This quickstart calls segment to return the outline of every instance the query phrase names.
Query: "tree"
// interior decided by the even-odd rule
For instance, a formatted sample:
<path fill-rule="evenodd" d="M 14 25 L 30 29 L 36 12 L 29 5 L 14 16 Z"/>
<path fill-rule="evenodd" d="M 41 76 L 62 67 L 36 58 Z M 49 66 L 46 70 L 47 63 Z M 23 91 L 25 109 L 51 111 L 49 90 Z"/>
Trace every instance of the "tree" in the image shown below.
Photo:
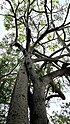
<path fill-rule="evenodd" d="M 44 0 L 39 1 L 35 0 L 22 0 L 18 1 L 14 0 L 4 0 L 0 8 L 4 10 L 6 6 L 10 6 L 6 9 L 6 11 L 5 15 L 3 12 L 4 20 L 4 24 L 6 28 L 10 33 L 3 40 L 3 41 L 6 45 L 5 47 L 2 42 L 0 46 L 5 48 L 7 53 L 8 54 L 4 53 L 3 56 L 3 62 L 1 57 L 1 87 L 4 85 L 7 80 L 7 77 L 17 70 L 15 70 L 15 69 L 19 63 L 23 63 L 20 69 L 19 70 L 17 78 L 16 83 L 14 83 L 14 88 L 10 106 L 7 119 L 6 124 L 26 124 L 29 122 L 28 117 L 28 108 L 29 106 L 30 114 L 30 124 L 49 124 L 49 119 L 47 118 L 46 109 L 46 102 L 50 100 L 51 98 L 55 97 L 59 97 L 65 100 L 65 96 L 62 90 L 64 86 L 64 84 L 62 87 L 62 84 L 61 77 L 65 76 L 65 77 L 69 82 L 70 69 L 69 64 L 70 66 L 69 60 L 70 52 L 69 45 L 70 47 L 69 38 L 69 33 L 70 35 L 69 28 L 70 22 L 67 21 L 67 16 L 68 18 L 69 12 L 70 4 L 66 3 L 62 8 L 57 0 L 53 1 L 53 0 L 50 1 Z M 6 73 L 6 68 L 5 71 L 2 65 L 2 63 L 5 67 L 6 61 L 7 60 L 8 60 L 10 63 L 8 69 L 14 68 L 8 73 Z M 13 55 L 13 52 L 15 52 L 14 57 L 10 56 L 9 60 L 9 54 Z M 66 12 L 64 19 L 63 18 L 63 13 Z M 4 83 L 3 80 L 6 76 L 6 80 Z M 54 94 L 50 95 L 49 96 L 49 92 Z M 10 82 L 14 81 L 15 82 L 13 77 L 13 80 Z M 10 60 L 11 58 L 12 62 L 10 62 Z M 67 6 L 67 9 L 64 7 Z M 4 57 L 7 56 L 6 58 Z M 8 101 L 10 100 L 9 98 Z"/>
<path fill-rule="evenodd" d="M 53 120 L 54 124 L 56 124 L 56 122 L 60 123 L 63 124 L 61 123 L 65 123 L 69 124 L 70 122 L 70 111 L 69 113 L 70 106 L 70 102 L 68 103 L 63 104 L 65 103 L 63 103 L 62 107 L 61 105 L 61 110 L 59 115 L 57 110 L 57 114 L 56 112 L 52 112 L 54 113 Z"/>

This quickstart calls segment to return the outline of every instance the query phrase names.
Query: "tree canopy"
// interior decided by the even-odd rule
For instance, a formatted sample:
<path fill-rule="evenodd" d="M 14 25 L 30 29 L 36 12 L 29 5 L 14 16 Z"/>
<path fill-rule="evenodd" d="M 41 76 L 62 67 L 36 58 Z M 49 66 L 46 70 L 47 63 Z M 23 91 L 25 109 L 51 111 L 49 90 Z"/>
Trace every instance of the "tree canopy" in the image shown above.
<path fill-rule="evenodd" d="M 0 16 L 4 16 L 4 25 L 8 33 L 5 35 L 0 43 L 0 52 L 1 50 L 0 57 L 0 109 L 0 122 L 1 124 L 5 124 L 6 122 L 6 118 L 13 89 L 18 71 L 22 62 L 24 58 L 27 53 L 29 54 L 32 62 L 32 66 L 37 75 L 37 77 L 42 81 L 43 79 L 43 84 L 42 84 L 45 88 L 45 102 L 46 108 L 50 107 L 52 99 L 58 97 L 59 101 L 60 99 L 65 100 L 66 96 L 65 95 L 68 90 L 68 89 L 65 88 L 70 86 L 70 21 L 69 17 L 70 7 L 69 1 L 65 1 L 62 5 L 59 0 L 2 0 L 0 5 L 1 13 L 0 11 Z M 63 103 L 62 112 L 58 115 L 54 110 L 53 115 L 48 115 L 48 108 L 47 111 L 47 115 L 49 119 L 52 123 L 57 124 L 68 123 L 70 122 L 70 118 L 69 117 L 70 113 L 67 109 L 69 108 L 70 103 L 65 103 L 65 106 Z M 30 87 L 32 91 L 33 86 L 33 82 L 31 82 Z"/>

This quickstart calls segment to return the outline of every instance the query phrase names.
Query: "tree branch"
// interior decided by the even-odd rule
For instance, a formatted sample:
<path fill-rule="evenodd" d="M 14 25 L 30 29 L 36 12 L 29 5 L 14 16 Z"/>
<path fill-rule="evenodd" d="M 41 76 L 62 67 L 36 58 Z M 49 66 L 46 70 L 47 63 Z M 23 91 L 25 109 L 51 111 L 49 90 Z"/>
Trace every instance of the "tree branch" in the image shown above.
<path fill-rule="evenodd" d="M 11 74 L 15 69 L 18 65 L 19 63 L 8 73 L 0 76 L 0 79 Z"/>
<path fill-rule="evenodd" d="M 53 79 L 59 76 L 61 77 L 62 76 L 66 74 L 69 74 L 70 76 L 70 67 L 65 69 L 60 69 L 51 73 L 49 73 L 49 74 L 42 77 L 42 78 L 44 85 L 45 86 L 49 84 L 54 88 L 56 93 L 58 93 L 60 97 L 64 100 L 65 100 L 65 96 L 64 95 L 57 86 L 58 85 L 54 84 L 54 82 L 50 79 Z"/>
<path fill-rule="evenodd" d="M 63 25 L 64 25 L 67 19 L 69 13 L 70 5 L 70 3 L 67 10 L 67 13 L 63 23 Z"/>
<path fill-rule="evenodd" d="M 47 1 L 48 0 L 44 0 L 45 5 L 44 3 L 44 5 L 46 18 L 47 18 L 47 26 L 48 24 L 47 29 L 48 31 L 49 27 L 49 19 L 46 7 Z"/>
<path fill-rule="evenodd" d="M 13 13 L 14 13 L 14 9 L 12 4 L 10 0 L 4 0 L 8 2 L 11 8 Z"/>
<path fill-rule="evenodd" d="M 51 98 L 56 97 L 61 97 L 57 94 L 53 95 L 51 95 L 47 97 L 46 96 L 46 100 L 48 100 L 48 102 Z"/>
<path fill-rule="evenodd" d="M 48 30 L 46 29 L 44 33 L 42 34 L 41 35 L 37 40 L 32 47 L 32 52 L 34 48 L 39 41 L 40 41 L 48 34 L 55 31 L 58 31 L 64 28 L 65 26 L 70 24 L 70 22 L 68 22 L 68 23 L 64 25 L 62 24 L 61 26 L 53 28 Z"/>

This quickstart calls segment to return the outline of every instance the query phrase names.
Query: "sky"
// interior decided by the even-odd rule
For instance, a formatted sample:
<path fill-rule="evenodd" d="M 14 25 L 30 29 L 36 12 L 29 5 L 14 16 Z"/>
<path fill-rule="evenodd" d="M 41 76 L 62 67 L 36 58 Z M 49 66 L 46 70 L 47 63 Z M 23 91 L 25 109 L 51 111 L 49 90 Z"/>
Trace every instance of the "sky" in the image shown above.
<path fill-rule="evenodd" d="M 1 15 L 0 18 L 0 41 L 6 33 L 7 31 L 5 29 L 3 21 L 3 17 Z"/>

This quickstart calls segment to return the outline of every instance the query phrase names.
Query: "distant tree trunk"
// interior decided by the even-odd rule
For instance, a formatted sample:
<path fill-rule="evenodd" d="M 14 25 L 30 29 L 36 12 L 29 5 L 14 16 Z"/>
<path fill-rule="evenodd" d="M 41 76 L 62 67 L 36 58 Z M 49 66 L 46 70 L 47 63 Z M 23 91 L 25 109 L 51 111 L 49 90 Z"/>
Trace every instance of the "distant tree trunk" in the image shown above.
<path fill-rule="evenodd" d="M 28 83 L 28 80 L 26 70 L 24 64 L 25 63 L 23 63 L 19 71 L 15 85 L 11 101 L 10 108 L 8 114 L 7 120 L 6 124 L 28 124 L 28 106 L 27 97 L 28 85 L 27 87 Z"/>

